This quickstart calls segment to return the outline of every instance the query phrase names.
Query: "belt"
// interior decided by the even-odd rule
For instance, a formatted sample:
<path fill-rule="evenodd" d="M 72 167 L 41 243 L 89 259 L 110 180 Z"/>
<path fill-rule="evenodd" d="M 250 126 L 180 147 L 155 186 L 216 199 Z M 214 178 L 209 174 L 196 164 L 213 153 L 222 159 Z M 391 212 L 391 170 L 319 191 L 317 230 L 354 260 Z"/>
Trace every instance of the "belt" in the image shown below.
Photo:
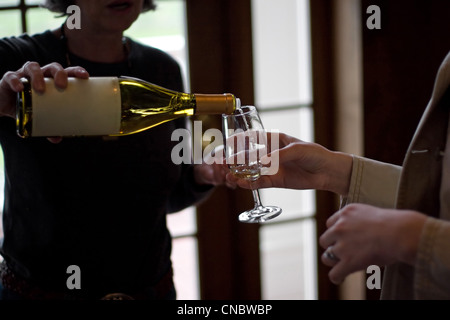
<path fill-rule="evenodd" d="M 101 294 L 94 298 L 76 294 L 72 291 L 63 292 L 61 291 L 46 290 L 36 285 L 16 274 L 8 267 L 4 260 L 0 265 L 0 280 L 4 288 L 12 291 L 20 295 L 23 299 L 30 300 L 86 300 L 90 299 L 111 300 L 147 300 L 151 299 L 158 300 L 162 300 L 166 299 L 171 291 L 174 287 L 173 280 L 173 273 L 171 269 L 153 286 L 144 289 L 137 292 L 129 293 L 124 293 L 118 292 Z"/>

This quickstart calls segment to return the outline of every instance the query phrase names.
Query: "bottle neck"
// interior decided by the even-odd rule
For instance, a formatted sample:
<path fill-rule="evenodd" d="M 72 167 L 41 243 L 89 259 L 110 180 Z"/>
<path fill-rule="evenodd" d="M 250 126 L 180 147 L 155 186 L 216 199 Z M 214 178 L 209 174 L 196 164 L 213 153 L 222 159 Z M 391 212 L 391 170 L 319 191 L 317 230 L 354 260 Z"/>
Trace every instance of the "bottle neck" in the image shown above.
<path fill-rule="evenodd" d="M 196 115 L 209 114 L 232 114 L 236 108 L 236 99 L 234 95 L 227 93 L 223 94 L 195 94 L 196 102 Z"/>

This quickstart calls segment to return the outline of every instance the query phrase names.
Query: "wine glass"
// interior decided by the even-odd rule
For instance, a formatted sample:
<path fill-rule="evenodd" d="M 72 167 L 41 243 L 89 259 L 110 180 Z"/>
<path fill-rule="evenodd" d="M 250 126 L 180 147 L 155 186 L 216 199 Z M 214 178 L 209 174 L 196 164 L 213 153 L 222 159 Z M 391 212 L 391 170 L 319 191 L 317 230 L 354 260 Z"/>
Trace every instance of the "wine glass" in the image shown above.
<path fill-rule="evenodd" d="M 222 116 L 225 153 L 227 164 L 233 174 L 237 177 L 246 179 L 253 183 L 260 177 L 262 168 L 261 157 L 267 154 L 267 135 L 255 106 L 242 106 L 230 115 L 225 114 Z M 282 209 L 276 206 L 264 206 L 261 202 L 258 189 L 252 188 L 254 203 L 254 208 L 246 211 L 239 215 L 239 221 L 249 223 L 258 223 L 267 221 L 276 217 L 282 212 Z"/>

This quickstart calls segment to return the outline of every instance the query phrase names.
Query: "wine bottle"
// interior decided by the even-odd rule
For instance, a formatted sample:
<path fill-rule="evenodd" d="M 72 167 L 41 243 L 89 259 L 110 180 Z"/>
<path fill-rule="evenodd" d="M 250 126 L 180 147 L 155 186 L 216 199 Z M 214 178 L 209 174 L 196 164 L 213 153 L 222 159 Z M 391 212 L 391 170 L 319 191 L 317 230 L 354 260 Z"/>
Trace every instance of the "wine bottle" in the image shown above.
<path fill-rule="evenodd" d="M 16 121 L 17 134 L 22 137 L 82 136 L 101 135 L 118 136 L 131 134 L 140 132 L 171 120 L 196 114 L 231 114 L 236 108 L 236 97 L 231 94 L 192 94 L 173 91 L 139 79 L 127 77 L 92 77 L 88 79 L 69 78 L 68 86 L 65 90 L 56 89 L 52 78 L 45 78 L 46 88 L 44 93 L 36 93 L 28 80 L 23 79 L 24 90 L 17 94 Z"/>

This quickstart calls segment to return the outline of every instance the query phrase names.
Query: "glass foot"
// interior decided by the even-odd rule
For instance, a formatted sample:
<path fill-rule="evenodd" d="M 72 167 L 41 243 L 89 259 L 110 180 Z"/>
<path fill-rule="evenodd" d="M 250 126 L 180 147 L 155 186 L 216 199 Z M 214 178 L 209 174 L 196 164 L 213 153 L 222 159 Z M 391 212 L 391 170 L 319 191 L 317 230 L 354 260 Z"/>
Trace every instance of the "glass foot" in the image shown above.
<path fill-rule="evenodd" d="M 274 206 L 258 206 L 251 210 L 246 211 L 240 214 L 239 216 L 239 220 L 240 222 L 249 223 L 260 223 L 265 222 L 274 218 L 280 215 L 282 211 L 282 209 L 278 207 Z"/>

